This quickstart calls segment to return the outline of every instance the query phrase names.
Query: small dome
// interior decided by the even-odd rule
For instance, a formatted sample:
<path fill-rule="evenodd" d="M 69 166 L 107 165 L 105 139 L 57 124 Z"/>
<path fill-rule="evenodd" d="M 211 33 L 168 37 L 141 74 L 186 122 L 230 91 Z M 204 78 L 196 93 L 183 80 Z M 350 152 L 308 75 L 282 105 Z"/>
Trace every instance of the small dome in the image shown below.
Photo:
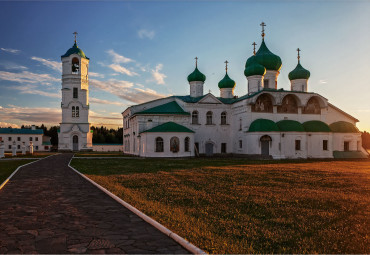
<path fill-rule="evenodd" d="M 188 82 L 199 81 L 205 82 L 204 81 L 206 80 L 206 76 L 199 71 L 197 67 L 196 67 L 194 71 L 187 77 Z"/>
<path fill-rule="evenodd" d="M 300 64 L 301 63 L 298 63 L 295 69 L 289 73 L 288 78 L 289 76 L 289 80 L 304 79 L 309 79 L 310 75 L 310 72 L 302 67 Z"/>
<path fill-rule="evenodd" d="M 218 86 L 220 89 L 225 88 L 234 88 L 236 84 L 235 81 L 230 78 L 227 73 L 226 73 L 224 77 L 218 84 Z"/>
<path fill-rule="evenodd" d="M 261 45 L 255 56 L 256 56 L 256 61 L 260 64 L 264 66 L 267 70 L 273 70 L 278 71 L 281 69 L 282 63 L 280 57 L 272 53 L 267 47 L 264 41 L 265 40 L 263 40 Z M 248 63 L 247 61 L 246 66 Z"/>
<path fill-rule="evenodd" d="M 62 57 L 67 57 L 73 54 L 77 54 L 83 58 L 88 59 L 83 51 L 79 48 L 78 47 L 76 43 L 77 42 L 75 42 L 72 48 L 69 49 L 65 54 L 60 57 L 64 58 Z"/>
<path fill-rule="evenodd" d="M 259 75 L 263 76 L 266 72 L 266 68 L 257 62 L 255 54 L 249 58 L 248 59 L 246 63 L 246 67 L 244 71 L 244 75 L 247 77 L 255 75 Z"/>

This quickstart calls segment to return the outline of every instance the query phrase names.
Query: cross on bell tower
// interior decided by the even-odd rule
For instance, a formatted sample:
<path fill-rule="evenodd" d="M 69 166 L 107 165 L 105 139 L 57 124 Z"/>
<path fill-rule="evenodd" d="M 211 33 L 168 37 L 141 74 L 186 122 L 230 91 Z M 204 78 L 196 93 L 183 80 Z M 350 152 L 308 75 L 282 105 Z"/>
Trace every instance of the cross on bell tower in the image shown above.
<path fill-rule="evenodd" d="M 74 35 L 74 41 L 76 44 L 77 40 L 77 34 L 79 33 L 75 32 L 73 33 Z"/>
<path fill-rule="evenodd" d="M 226 66 L 225 65 L 226 74 L 228 69 L 228 64 L 229 62 L 227 60 L 224 62 Z"/>
<path fill-rule="evenodd" d="M 297 47 L 298 57 L 297 55 L 298 63 L 300 63 L 300 51 L 302 51 L 298 48 Z"/>
<path fill-rule="evenodd" d="M 265 33 L 263 32 L 265 32 L 264 28 L 266 25 L 263 21 L 260 25 L 262 28 L 262 34 L 261 34 L 263 39 L 264 39 Z"/>
<path fill-rule="evenodd" d="M 258 45 L 254 42 L 252 43 L 253 47 L 253 54 L 256 55 L 256 45 Z"/>
<path fill-rule="evenodd" d="M 195 57 L 196 63 L 196 69 L 197 67 L 197 63 L 198 57 Z"/>

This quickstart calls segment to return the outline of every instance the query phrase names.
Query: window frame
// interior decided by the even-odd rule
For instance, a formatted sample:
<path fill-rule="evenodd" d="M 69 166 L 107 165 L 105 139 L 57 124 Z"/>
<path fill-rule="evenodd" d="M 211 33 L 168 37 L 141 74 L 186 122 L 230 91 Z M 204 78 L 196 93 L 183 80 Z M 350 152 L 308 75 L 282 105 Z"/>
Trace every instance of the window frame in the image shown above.
<path fill-rule="evenodd" d="M 227 112 L 225 111 L 221 113 L 221 125 L 227 125 Z"/>
<path fill-rule="evenodd" d="M 212 111 L 208 111 L 206 114 L 206 125 L 213 125 L 213 113 Z"/>
<path fill-rule="evenodd" d="M 295 150 L 297 151 L 301 151 L 301 140 L 300 139 L 296 139 L 295 142 Z"/>
<path fill-rule="evenodd" d="M 155 152 L 164 152 L 164 141 L 162 137 L 156 137 L 155 140 Z"/>
<path fill-rule="evenodd" d="M 192 113 L 192 124 L 199 124 L 199 112 L 196 110 L 195 109 Z"/>

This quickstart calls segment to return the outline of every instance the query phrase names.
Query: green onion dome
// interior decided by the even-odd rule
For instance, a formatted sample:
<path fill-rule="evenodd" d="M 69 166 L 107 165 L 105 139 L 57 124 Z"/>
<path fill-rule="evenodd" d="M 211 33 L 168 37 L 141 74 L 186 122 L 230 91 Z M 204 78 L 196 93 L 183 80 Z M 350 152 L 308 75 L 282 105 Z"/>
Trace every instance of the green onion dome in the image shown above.
<path fill-rule="evenodd" d="M 278 56 L 272 53 L 267 47 L 264 41 L 265 40 L 263 40 L 261 45 L 255 56 L 258 63 L 262 65 L 268 70 L 273 70 L 278 71 L 281 69 L 282 63 L 281 58 Z M 247 62 L 246 65 L 248 64 Z"/>
<path fill-rule="evenodd" d="M 79 48 L 78 47 L 76 43 L 77 42 L 75 42 L 72 48 L 71 48 L 63 55 L 60 57 L 67 57 L 73 54 L 76 54 L 82 57 L 83 58 L 88 59 L 90 58 L 87 58 L 84 52 Z"/>
<path fill-rule="evenodd" d="M 255 75 L 259 75 L 263 76 L 266 72 L 266 68 L 257 62 L 255 54 L 249 58 L 248 59 L 246 63 L 246 67 L 244 71 L 244 75 L 247 77 Z"/>
<path fill-rule="evenodd" d="M 236 84 L 235 81 L 230 78 L 227 73 L 226 73 L 224 77 L 218 84 L 218 86 L 220 89 L 225 88 L 234 88 Z"/>
<path fill-rule="evenodd" d="M 288 78 L 289 76 L 289 80 L 304 79 L 309 79 L 310 75 L 310 72 L 302 67 L 299 61 L 295 69 L 289 73 Z"/>
<path fill-rule="evenodd" d="M 206 80 L 206 76 L 199 71 L 197 67 L 196 67 L 194 71 L 187 77 L 188 82 L 199 81 L 205 82 L 204 81 Z"/>

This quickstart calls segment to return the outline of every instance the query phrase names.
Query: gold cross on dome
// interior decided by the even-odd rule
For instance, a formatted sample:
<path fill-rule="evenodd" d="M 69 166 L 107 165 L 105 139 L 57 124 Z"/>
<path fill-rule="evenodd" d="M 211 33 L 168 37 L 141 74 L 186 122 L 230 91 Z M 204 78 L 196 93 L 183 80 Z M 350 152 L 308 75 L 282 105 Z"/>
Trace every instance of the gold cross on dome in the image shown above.
<path fill-rule="evenodd" d="M 197 63 L 198 57 L 195 57 L 196 62 L 196 66 L 197 68 Z"/>
<path fill-rule="evenodd" d="M 266 25 L 263 21 L 260 25 L 262 28 L 262 37 L 263 39 L 265 35 L 264 31 L 264 28 Z"/>
<path fill-rule="evenodd" d="M 77 40 L 77 34 L 79 33 L 75 32 L 73 33 L 75 38 L 74 40 L 75 44 Z"/>
<path fill-rule="evenodd" d="M 300 51 L 302 51 L 298 48 L 297 47 L 298 57 L 297 55 L 298 61 L 299 63 L 300 60 Z"/>
<path fill-rule="evenodd" d="M 256 51 L 256 45 L 257 45 L 254 41 L 252 45 L 253 45 L 253 52 L 254 56 L 256 53 L 255 49 Z"/>
<path fill-rule="evenodd" d="M 226 60 L 224 63 L 226 64 L 225 71 L 226 69 L 226 73 L 227 73 L 228 67 L 228 63 L 230 63 Z"/>

